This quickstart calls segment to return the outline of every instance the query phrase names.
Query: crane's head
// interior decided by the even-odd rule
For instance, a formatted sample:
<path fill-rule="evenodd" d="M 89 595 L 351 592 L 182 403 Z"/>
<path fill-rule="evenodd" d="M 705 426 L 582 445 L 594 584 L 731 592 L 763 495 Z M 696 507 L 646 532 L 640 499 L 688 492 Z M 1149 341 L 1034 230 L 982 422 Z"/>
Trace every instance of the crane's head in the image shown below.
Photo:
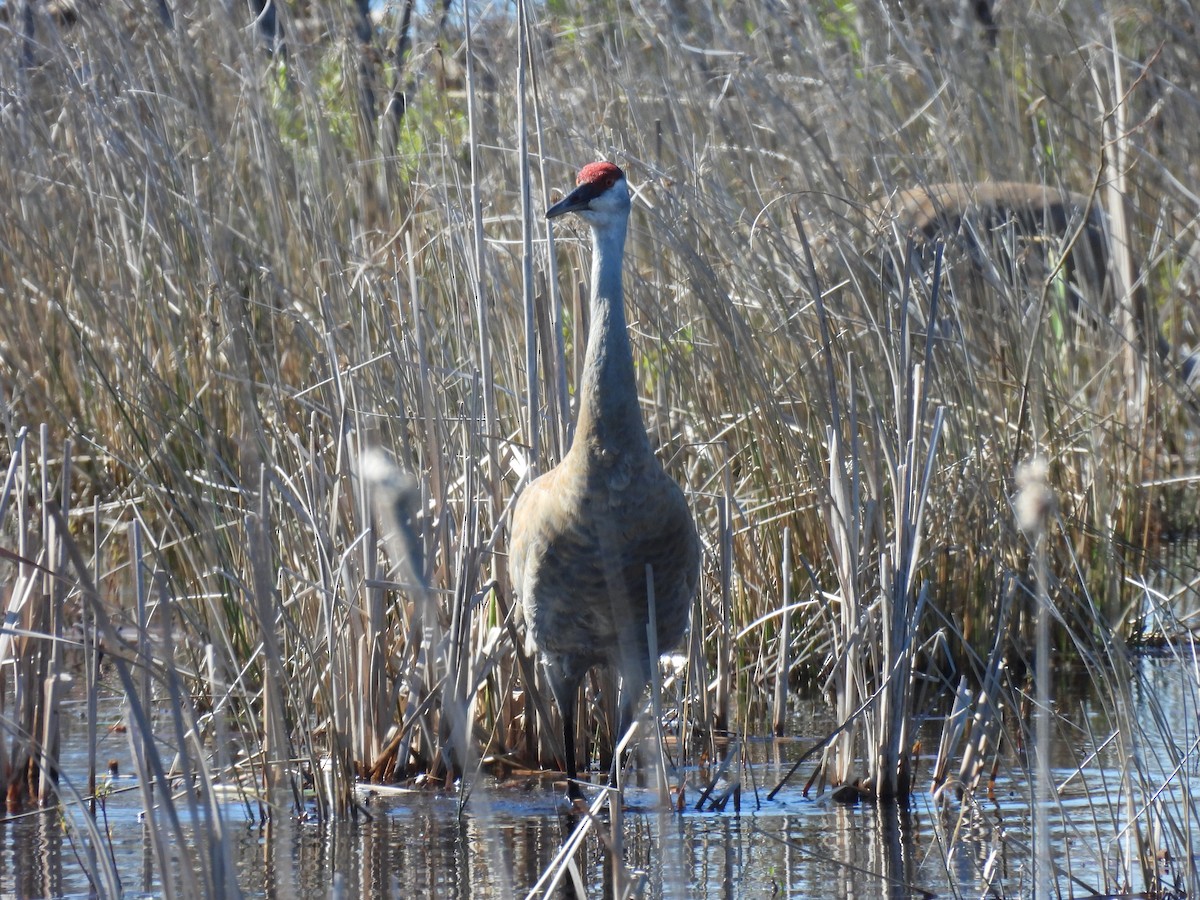
<path fill-rule="evenodd" d="M 625 175 L 619 167 L 607 161 L 593 162 L 581 169 L 577 177 L 577 186 L 572 192 L 547 210 L 545 218 L 550 219 L 572 212 L 579 213 L 592 227 L 602 227 L 608 223 L 626 219 L 630 208 L 630 195 Z"/>

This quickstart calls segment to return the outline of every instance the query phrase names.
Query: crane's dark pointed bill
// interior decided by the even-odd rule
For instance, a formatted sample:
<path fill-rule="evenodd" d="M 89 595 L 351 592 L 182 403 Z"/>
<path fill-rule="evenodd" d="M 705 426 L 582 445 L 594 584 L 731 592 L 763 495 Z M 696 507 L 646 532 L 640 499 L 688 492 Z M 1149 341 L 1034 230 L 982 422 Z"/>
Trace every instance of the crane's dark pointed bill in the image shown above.
<path fill-rule="evenodd" d="M 569 213 L 587 209 L 591 201 L 608 189 L 601 183 L 585 183 L 580 185 L 565 197 L 546 211 L 546 218 L 551 219 Z"/>
<path fill-rule="evenodd" d="M 589 208 L 590 201 L 601 195 L 625 175 L 620 168 L 610 162 L 602 161 L 586 165 L 579 173 L 577 180 L 577 187 L 565 197 L 546 211 L 546 218 L 551 219 L 570 212 L 575 212 Z"/>

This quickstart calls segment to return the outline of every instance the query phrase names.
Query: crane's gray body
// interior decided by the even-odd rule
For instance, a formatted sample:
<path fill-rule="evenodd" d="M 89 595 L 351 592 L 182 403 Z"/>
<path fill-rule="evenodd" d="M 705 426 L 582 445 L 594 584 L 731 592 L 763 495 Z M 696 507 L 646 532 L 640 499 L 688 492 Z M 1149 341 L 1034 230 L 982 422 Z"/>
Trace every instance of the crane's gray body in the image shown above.
<path fill-rule="evenodd" d="M 647 566 L 652 572 L 655 611 L 653 624 L 659 653 L 677 647 L 685 634 L 699 577 L 700 542 L 682 490 L 665 472 L 652 451 L 642 422 L 624 311 L 621 268 L 629 205 L 628 187 L 617 168 L 604 164 L 602 184 L 584 184 L 546 213 L 550 216 L 577 211 L 592 225 L 594 257 L 588 341 L 579 394 L 579 413 L 573 444 L 561 463 L 526 486 L 513 511 L 509 569 L 530 641 L 539 654 L 563 719 L 568 776 L 575 779 L 574 706 L 580 682 L 592 665 L 610 664 L 621 677 L 619 728 L 627 727 L 651 674 Z"/>

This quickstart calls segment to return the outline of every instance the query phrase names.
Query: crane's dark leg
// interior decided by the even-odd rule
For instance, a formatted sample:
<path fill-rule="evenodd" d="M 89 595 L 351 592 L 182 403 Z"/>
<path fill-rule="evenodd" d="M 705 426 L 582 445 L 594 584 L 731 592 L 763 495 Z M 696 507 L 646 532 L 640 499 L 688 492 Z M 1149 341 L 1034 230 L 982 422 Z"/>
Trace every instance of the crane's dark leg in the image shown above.
<path fill-rule="evenodd" d="M 563 721 L 564 737 L 565 768 L 568 781 L 567 786 L 567 796 L 570 801 L 585 799 L 578 782 L 578 773 L 576 759 L 574 697 L 571 702 L 564 704 L 561 708 L 561 716 Z"/>
<path fill-rule="evenodd" d="M 576 761 L 575 733 L 576 729 L 576 707 L 582 675 L 569 665 L 564 665 L 561 661 L 546 659 L 546 670 L 552 695 L 561 717 L 563 728 L 564 767 L 568 782 L 567 795 L 569 800 L 583 799 L 583 794 L 578 784 L 578 771 Z"/>

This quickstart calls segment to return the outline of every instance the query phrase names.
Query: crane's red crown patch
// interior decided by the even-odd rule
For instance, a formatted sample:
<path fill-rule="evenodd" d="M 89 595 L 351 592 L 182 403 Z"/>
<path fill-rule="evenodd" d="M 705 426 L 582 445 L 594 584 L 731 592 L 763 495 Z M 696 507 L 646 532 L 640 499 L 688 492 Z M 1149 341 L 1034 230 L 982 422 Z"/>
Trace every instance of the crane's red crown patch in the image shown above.
<path fill-rule="evenodd" d="M 577 177 L 576 185 L 593 184 L 606 188 L 625 176 L 622 170 L 611 162 L 605 161 L 598 161 L 587 165 L 580 170 Z"/>

